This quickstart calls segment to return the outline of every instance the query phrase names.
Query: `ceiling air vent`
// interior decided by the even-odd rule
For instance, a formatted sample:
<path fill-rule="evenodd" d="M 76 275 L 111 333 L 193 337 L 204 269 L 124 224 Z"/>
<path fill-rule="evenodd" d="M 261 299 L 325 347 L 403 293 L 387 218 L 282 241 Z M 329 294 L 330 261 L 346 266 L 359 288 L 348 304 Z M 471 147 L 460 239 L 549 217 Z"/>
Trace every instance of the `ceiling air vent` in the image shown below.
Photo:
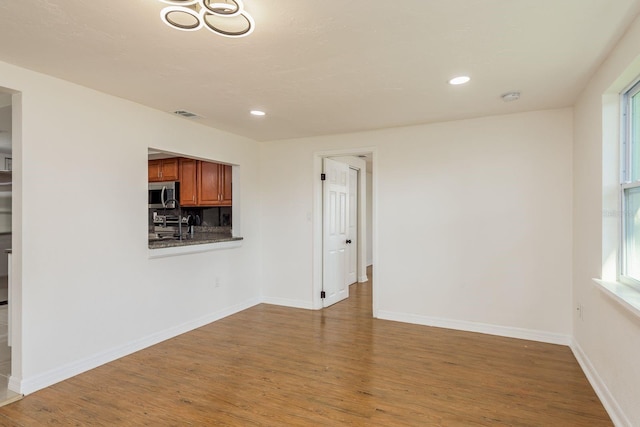
<path fill-rule="evenodd" d="M 178 111 L 174 111 L 174 114 L 182 116 L 187 118 L 200 117 L 196 114 L 185 110 L 176 110 Z"/>
<path fill-rule="evenodd" d="M 504 102 L 511 102 L 516 101 L 520 99 L 521 93 L 517 91 L 512 91 L 514 92 L 508 92 L 500 96 Z"/>

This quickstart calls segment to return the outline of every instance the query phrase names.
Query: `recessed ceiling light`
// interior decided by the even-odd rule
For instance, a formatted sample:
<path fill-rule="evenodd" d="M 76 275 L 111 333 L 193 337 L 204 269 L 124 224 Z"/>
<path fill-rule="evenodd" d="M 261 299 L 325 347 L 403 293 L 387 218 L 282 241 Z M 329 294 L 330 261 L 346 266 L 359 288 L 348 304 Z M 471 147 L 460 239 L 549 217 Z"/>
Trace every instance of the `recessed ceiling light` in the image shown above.
<path fill-rule="evenodd" d="M 256 116 L 264 116 L 267 114 L 263 111 L 257 110 L 254 110 L 250 111 L 250 114 Z"/>
<path fill-rule="evenodd" d="M 470 81 L 470 77 L 468 76 L 457 76 L 459 77 L 455 77 L 449 80 L 449 84 L 454 85 L 459 85 L 464 84 Z"/>

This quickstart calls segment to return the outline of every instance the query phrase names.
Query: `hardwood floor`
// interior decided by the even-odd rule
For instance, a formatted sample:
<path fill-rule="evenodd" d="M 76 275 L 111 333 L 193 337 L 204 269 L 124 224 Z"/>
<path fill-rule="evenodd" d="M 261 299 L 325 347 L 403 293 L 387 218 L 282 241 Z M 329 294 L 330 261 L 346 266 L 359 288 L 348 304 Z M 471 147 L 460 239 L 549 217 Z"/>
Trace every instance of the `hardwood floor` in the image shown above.
<path fill-rule="evenodd" d="M 569 349 L 563 346 L 378 320 L 371 318 L 371 286 L 366 283 L 352 285 L 350 299 L 322 311 L 310 311 L 266 305 L 260 305 L 40 391 L 0 409 L 0 426 L 77 425 L 150 425 L 154 426 L 215 425 L 285 425 L 466 426 L 503 425 L 526 426 L 611 426 L 611 422 Z"/>

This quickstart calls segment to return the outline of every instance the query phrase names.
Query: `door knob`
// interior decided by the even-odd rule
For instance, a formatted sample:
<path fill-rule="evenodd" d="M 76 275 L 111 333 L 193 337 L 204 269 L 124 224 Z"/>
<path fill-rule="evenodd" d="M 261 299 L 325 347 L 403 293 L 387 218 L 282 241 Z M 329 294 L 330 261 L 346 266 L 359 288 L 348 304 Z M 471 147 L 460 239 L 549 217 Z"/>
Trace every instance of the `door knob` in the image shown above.
<path fill-rule="evenodd" d="M 346 240 L 347 245 L 348 244 L 351 244 L 353 242 L 350 240 Z"/>

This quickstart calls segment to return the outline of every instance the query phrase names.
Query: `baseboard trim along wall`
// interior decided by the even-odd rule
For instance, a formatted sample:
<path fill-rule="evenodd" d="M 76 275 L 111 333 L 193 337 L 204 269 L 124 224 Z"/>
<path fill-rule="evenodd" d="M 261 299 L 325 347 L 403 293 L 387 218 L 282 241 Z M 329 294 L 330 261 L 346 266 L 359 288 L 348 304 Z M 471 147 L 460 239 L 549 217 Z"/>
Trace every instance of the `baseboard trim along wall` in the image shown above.
<path fill-rule="evenodd" d="M 179 325 L 126 344 L 62 366 L 32 377 L 20 380 L 11 376 L 9 380 L 9 388 L 25 395 L 29 394 L 97 367 L 164 341 L 219 320 L 257 305 L 261 302 L 259 298 L 255 298 L 225 309 Z"/>
<path fill-rule="evenodd" d="M 398 313 L 386 311 L 378 311 L 378 318 L 381 319 L 421 325 L 428 326 L 494 335 L 507 337 L 569 346 L 572 341 L 570 335 L 518 328 L 464 321 L 439 318 L 402 313 Z"/>
<path fill-rule="evenodd" d="M 310 301 L 293 300 L 289 299 L 268 297 L 263 297 L 262 302 L 266 304 L 295 308 L 314 310 L 313 303 Z"/>
<path fill-rule="evenodd" d="M 602 403 L 615 426 L 620 427 L 632 427 L 633 425 L 626 416 L 616 400 L 611 393 L 605 383 L 601 378 L 591 362 L 575 339 L 574 338 L 570 346 L 572 351 L 588 380 Z"/>

